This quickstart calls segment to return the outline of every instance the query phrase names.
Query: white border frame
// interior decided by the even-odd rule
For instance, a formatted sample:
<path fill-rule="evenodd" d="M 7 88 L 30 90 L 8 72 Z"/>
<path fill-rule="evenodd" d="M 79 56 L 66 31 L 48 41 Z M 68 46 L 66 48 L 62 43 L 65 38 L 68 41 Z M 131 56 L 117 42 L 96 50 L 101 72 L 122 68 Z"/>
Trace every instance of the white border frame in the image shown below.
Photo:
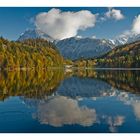
<path fill-rule="evenodd" d="M 0 0 L 0 7 L 140 7 L 140 0 Z M 129 140 L 133 139 L 135 140 L 139 140 L 140 138 L 140 134 L 99 134 L 101 133 L 97 134 L 93 133 L 94 134 L 81 134 L 83 133 L 77 134 L 70 134 L 72 133 L 66 134 L 24 134 L 10 134 L 4 133 L 6 134 L 0 134 L 0 138 L 5 140 L 9 139 L 18 140 L 26 140 L 31 139 L 36 140 L 40 139 L 41 140 L 47 140 L 45 139 L 52 140 L 64 140 L 83 140 L 87 139 L 90 140 L 90 139 L 94 140 L 95 138 L 98 140 L 110 140 L 108 139 L 115 140 L 122 140 L 120 139 Z"/>
<path fill-rule="evenodd" d="M 50 134 L 51 133 L 47 134 L 41 134 L 43 133 L 39 134 L 35 133 L 34 134 L 30 134 L 26 133 L 28 134 L 2 134 L 1 133 L 0 138 L 5 140 L 9 139 L 8 140 L 14 139 L 12 140 L 32 140 L 30 139 L 37 140 L 48 140 L 46 139 L 51 140 L 87 140 L 85 139 L 91 140 L 95 140 L 93 139 L 98 140 L 138 140 L 140 139 L 140 135 L 138 134 L 115 134 L 117 133 L 111 134 L 96 134 L 92 133 L 94 134 L 89 133 L 87 134 L 88 133 L 84 134 L 83 133 L 75 134 L 70 134 L 72 133 L 66 134 L 67 133 L 63 134 L 54 133 Z"/>
<path fill-rule="evenodd" d="M 0 6 L 3 7 L 139 7 L 140 5 L 140 0 L 0 0 Z"/>

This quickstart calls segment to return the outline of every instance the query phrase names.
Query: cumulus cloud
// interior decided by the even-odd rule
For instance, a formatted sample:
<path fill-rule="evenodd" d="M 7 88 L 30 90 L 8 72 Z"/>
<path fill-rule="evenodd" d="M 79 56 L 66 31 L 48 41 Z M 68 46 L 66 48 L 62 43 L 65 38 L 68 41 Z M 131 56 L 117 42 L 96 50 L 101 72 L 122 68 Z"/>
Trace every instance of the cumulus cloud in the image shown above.
<path fill-rule="evenodd" d="M 76 12 L 72 12 L 70 11 L 64 12 L 59 9 L 56 9 L 54 8 L 47 12 L 40 13 L 36 16 L 35 23 L 37 29 L 39 29 L 44 32 L 50 36 L 55 39 L 61 39 L 68 38 L 74 36 L 76 36 L 79 30 L 84 30 L 90 27 L 94 27 L 96 22 L 96 16 L 98 15 L 91 13 L 91 12 L 87 10 L 83 10 Z"/>
<path fill-rule="evenodd" d="M 55 96 L 55 97 L 51 99 L 46 102 L 41 102 L 38 106 L 36 115 L 35 115 L 38 120 L 43 124 L 48 124 L 57 127 L 62 126 L 65 124 L 78 124 L 84 126 L 90 126 L 94 123 L 96 122 L 96 112 L 94 109 L 90 109 L 84 106 L 79 106 L 78 101 L 62 96 Z"/>
<path fill-rule="evenodd" d="M 136 17 L 135 18 L 132 25 L 132 31 L 137 34 L 139 34 L 140 32 L 140 15 L 139 15 Z"/>
<path fill-rule="evenodd" d="M 140 34 L 140 15 L 138 15 L 138 17 L 137 15 L 133 21 L 132 26 L 130 29 L 125 31 L 115 38 L 123 38 L 121 37 L 128 39 L 130 37 L 132 37 L 138 34 Z"/>
<path fill-rule="evenodd" d="M 105 14 L 106 17 L 108 18 L 112 18 L 116 20 L 119 20 L 124 19 L 124 15 L 123 15 L 121 10 L 118 10 L 113 8 L 109 8 L 109 9 Z"/>

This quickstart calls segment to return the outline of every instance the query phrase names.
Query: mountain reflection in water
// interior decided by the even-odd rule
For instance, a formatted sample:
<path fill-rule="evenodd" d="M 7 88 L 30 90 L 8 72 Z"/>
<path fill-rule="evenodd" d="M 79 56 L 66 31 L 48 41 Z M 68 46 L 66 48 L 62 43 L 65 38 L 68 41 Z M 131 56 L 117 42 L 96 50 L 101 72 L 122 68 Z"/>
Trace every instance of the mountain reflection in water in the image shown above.
<path fill-rule="evenodd" d="M 74 69 L 67 71 L 60 69 L 52 69 L 48 70 L 37 70 L 15 71 L 0 71 L 0 108 L 3 108 L 0 112 L 0 124 L 1 124 L 6 115 L 9 121 L 12 115 L 18 115 L 13 112 L 9 106 L 11 106 L 11 100 L 16 97 L 20 97 L 17 104 L 20 106 L 20 102 L 24 104 L 24 108 L 23 115 L 27 113 L 30 114 L 26 118 L 31 124 L 37 125 L 36 127 L 29 130 L 24 125 L 24 131 L 22 126 L 17 131 L 16 120 L 15 118 L 15 132 L 83 132 L 140 132 L 140 88 L 140 71 L 124 71 L 98 70 L 96 71 L 92 69 Z M 6 131 L 13 132 L 12 130 L 8 129 L 7 130 L 8 126 L 5 126 L 5 129 L 0 128 L 0 132 Z M 13 105 L 14 111 L 16 111 L 17 106 Z M 2 107 L 6 104 L 7 108 Z M 22 120 L 26 119 L 21 117 Z M 6 111 L 6 114 L 2 113 Z"/>

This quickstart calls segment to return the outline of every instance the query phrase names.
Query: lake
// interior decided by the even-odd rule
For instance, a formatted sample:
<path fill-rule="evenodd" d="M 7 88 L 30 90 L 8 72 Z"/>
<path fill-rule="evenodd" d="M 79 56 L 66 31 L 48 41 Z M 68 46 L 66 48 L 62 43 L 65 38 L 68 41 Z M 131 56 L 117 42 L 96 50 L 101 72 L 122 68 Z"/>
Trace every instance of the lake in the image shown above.
<path fill-rule="evenodd" d="M 136 70 L 107 70 L 81 69 L 50 69 L 46 70 L 8 71 L 1 71 L 0 74 L 0 132 L 39 132 L 47 133 L 58 132 L 70 132 L 74 133 L 77 132 L 81 133 L 87 132 L 91 133 L 124 132 L 140 132 L 140 71 Z"/>

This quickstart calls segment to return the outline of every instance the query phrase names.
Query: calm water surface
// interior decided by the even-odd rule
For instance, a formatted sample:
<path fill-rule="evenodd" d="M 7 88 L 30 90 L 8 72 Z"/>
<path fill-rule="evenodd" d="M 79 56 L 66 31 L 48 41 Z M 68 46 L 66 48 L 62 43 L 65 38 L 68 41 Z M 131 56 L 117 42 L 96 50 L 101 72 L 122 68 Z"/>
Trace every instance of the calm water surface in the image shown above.
<path fill-rule="evenodd" d="M 0 74 L 0 132 L 94 132 L 140 132 L 140 71 L 133 71 L 101 70 L 95 71 L 91 69 L 85 70 L 69 70 L 65 71 L 61 69 L 59 70 L 43 70 L 21 71 L 12 72 L 8 71 L 1 71 Z"/>

